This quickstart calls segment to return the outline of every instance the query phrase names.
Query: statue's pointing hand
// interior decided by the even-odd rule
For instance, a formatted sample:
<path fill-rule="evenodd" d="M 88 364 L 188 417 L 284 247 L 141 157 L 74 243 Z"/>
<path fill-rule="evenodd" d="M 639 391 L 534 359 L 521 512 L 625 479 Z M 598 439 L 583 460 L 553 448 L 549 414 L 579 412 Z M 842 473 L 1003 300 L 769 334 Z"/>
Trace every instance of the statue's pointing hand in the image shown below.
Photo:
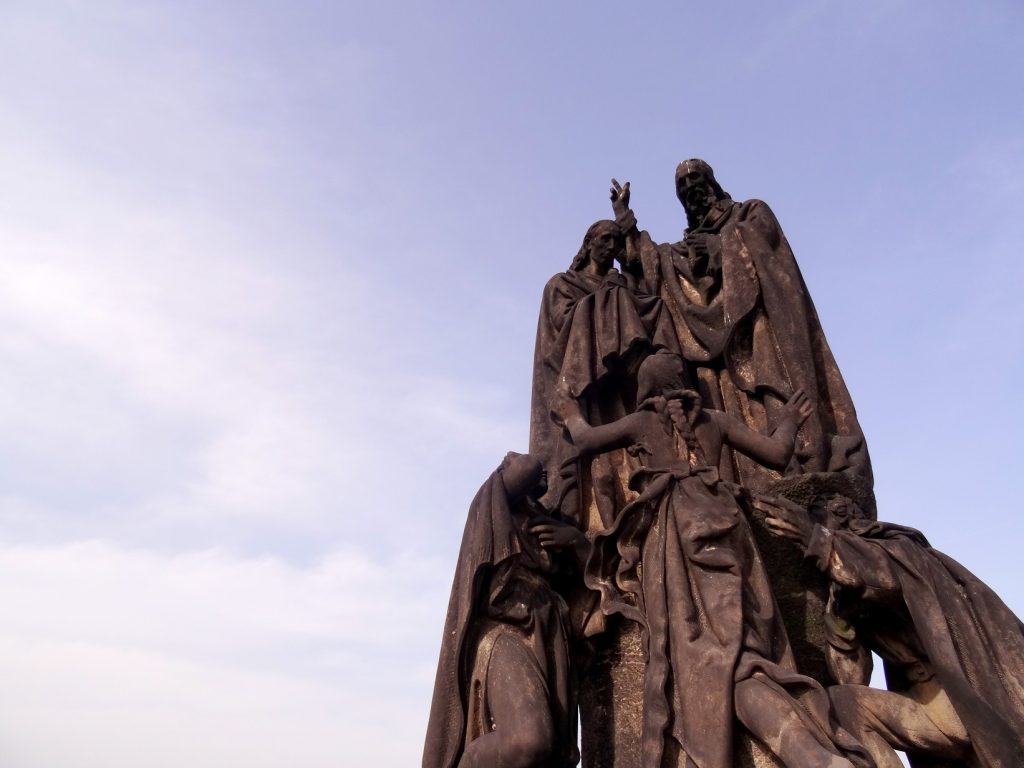
<path fill-rule="evenodd" d="M 577 546 L 581 540 L 585 541 L 584 535 L 575 527 L 551 518 L 547 518 L 531 526 L 530 531 L 536 536 L 541 547 L 545 549 L 553 549 L 558 550 Z"/>
<path fill-rule="evenodd" d="M 752 500 L 753 507 L 765 515 L 765 525 L 771 533 L 793 541 L 806 547 L 810 542 L 813 526 L 806 509 L 784 498 L 759 496 Z"/>
<path fill-rule="evenodd" d="M 629 211 L 630 191 L 630 184 L 628 181 L 622 186 L 614 177 L 611 181 L 610 198 L 612 202 L 613 211 L 617 219 L 623 216 Z"/>

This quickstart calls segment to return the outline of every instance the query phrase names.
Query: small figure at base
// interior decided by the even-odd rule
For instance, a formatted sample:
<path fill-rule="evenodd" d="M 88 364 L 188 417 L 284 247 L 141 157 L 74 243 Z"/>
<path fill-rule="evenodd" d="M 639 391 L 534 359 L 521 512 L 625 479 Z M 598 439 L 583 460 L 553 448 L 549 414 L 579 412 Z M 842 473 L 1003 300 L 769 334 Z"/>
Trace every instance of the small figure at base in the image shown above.
<path fill-rule="evenodd" d="M 477 494 L 469 510 L 447 615 L 423 758 L 423 768 L 571 768 L 577 764 L 575 699 L 570 678 L 569 621 L 566 603 L 549 582 L 566 555 L 579 560 L 586 551 L 586 540 L 578 530 L 549 516 L 537 500 L 547 490 L 544 466 L 533 455 L 510 453 Z"/>

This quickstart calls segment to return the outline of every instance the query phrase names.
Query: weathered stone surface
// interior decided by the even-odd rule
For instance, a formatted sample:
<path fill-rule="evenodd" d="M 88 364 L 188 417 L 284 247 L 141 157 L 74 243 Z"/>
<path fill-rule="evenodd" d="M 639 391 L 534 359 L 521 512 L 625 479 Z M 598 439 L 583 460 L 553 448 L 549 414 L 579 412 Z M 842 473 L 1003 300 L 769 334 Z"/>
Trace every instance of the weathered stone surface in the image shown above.
<path fill-rule="evenodd" d="M 640 768 L 640 757 L 644 667 L 645 661 L 638 624 L 616 617 L 608 622 L 605 632 L 595 638 L 593 658 L 582 676 L 580 688 L 580 713 L 583 768 Z"/>
<path fill-rule="evenodd" d="M 635 623 L 613 620 L 594 646 L 595 656 L 582 677 L 580 689 L 582 768 L 642 768 L 640 748 L 641 742 L 642 696 L 644 660 L 639 627 Z M 736 768 L 783 768 L 781 764 L 761 745 L 746 734 L 737 733 L 735 747 Z M 675 750 L 666 755 L 665 768 L 685 768 L 685 754 Z"/>
<path fill-rule="evenodd" d="M 896 749 L 917 753 L 931 765 L 1024 766 L 1024 627 L 994 593 L 956 562 L 931 548 L 920 532 L 876 520 L 871 464 L 856 414 L 789 245 L 769 206 L 758 200 L 732 201 L 705 162 L 690 159 L 676 169 L 676 191 L 689 224 L 682 242 L 658 244 L 636 226 L 627 184 L 611 188 L 614 218 L 591 225 L 569 269 L 546 286 L 537 332 L 529 456 L 510 455 L 471 507 L 453 589 L 424 758 L 426 768 L 571 768 L 576 758 L 574 691 L 579 694 L 583 768 L 805 768 L 899 768 Z M 884 659 L 890 691 L 870 689 L 872 652 Z"/>

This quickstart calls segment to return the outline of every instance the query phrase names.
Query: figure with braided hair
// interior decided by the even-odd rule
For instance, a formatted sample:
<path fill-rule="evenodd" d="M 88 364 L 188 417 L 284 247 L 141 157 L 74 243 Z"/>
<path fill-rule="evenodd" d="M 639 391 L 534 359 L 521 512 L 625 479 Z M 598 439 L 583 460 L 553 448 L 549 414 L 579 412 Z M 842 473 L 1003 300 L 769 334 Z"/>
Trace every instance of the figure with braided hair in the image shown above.
<path fill-rule="evenodd" d="M 726 446 L 770 467 L 784 467 L 791 458 L 797 431 L 813 406 L 801 390 L 788 399 L 772 434 L 760 434 L 724 412 L 702 408 L 700 395 L 684 386 L 684 362 L 678 355 L 661 353 L 648 356 L 637 371 L 637 411 L 611 423 L 591 427 L 569 397 L 557 403 L 575 447 L 583 457 L 625 447 L 640 463 L 629 484 L 640 495 L 620 510 L 610 527 L 595 536 L 584 574 L 588 586 L 600 594 L 601 610 L 608 615 L 617 614 L 640 624 L 647 657 L 643 686 L 642 767 L 660 768 L 668 757 L 673 764 L 715 768 L 733 767 L 733 723 L 737 718 L 790 768 L 849 768 L 873 765 L 861 747 L 846 733 L 833 727 L 827 695 L 817 682 L 798 673 L 759 553 L 740 503 L 745 494 L 740 487 L 720 479 L 717 466 Z"/>

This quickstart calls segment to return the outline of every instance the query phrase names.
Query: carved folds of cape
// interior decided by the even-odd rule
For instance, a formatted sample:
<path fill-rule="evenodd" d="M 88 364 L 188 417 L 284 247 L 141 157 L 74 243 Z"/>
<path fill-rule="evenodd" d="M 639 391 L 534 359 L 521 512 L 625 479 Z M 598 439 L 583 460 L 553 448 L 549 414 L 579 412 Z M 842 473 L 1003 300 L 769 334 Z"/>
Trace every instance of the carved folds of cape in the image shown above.
<path fill-rule="evenodd" d="M 763 201 L 718 201 L 700 226 L 687 233 L 706 236 L 710 255 L 705 265 L 691 260 L 686 242 L 656 245 L 645 231 L 636 237 L 647 291 L 663 299 L 673 319 L 682 355 L 697 367 L 699 389 L 707 406 L 723 410 L 762 432 L 772 429 L 776 411 L 795 390 L 802 388 L 816 402 L 816 411 L 800 430 L 797 454 L 804 472 L 829 470 L 831 435 L 863 438 L 852 400 L 825 337 L 795 257 L 772 211 Z M 766 470 L 743 457 L 736 457 L 737 481 L 758 488 L 771 479 Z M 870 483 L 870 466 L 864 451 L 858 469 Z M 723 476 L 730 477 L 733 469 L 723 461 Z"/>
<path fill-rule="evenodd" d="M 789 642 L 747 520 L 738 504 L 735 486 L 720 480 L 716 468 L 682 463 L 670 468 L 643 468 L 630 481 L 641 494 L 621 511 L 610 530 L 596 535 L 585 575 L 588 586 L 600 592 L 603 612 L 618 613 L 641 624 L 648 658 L 644 676 L 642 742 L 643 766 L 660 766 L 673 737 L 687 757 L 686 764 L 702 768 L 733 768 L 734 685 L 753 677 L 796 703 L 794 710 L 823 747 L 837 753 L 843 750 L 858 767 L 872 764 L 860 745 L 830 722 L 827 694 L 817 682 L 797 672 Z"/>
<path fill-rule="evenodd" d="M 876 634 L 911 631 L 969 734 L 978 761 L 970 763 L 985 768 L 1009 768 L 1024 765 L 1024 625 L 993 591 L 959 563 L 929 546 L 920 531 L 881 522 L 852 521 L 848 530 L 840 530 L 827 537 L 818 528 L 807 551 L 837 584 L 847 588 L 853 601 L 901 601 L 909 615 L 913 627 L 879 626 Z M 911 684 L 898 667 L 886 665 L 887 686 L 896 691 L 906 690 Z"/>
<path fill-rule="evenodd" d="M 518 642 L 531 663 L 522 673 L 544 680 L 557 744 L 551 768 L 569 768 L 576 763 L 576 713 L 569 682 L 568 612 L 564 602 L 537 570 L 536 549 L 531 536 L 525 532 L 526 513 L 510 508 L 499 468 L 482 486 L 471 504 L 462 541 L 445 624 L 424 749 L 422 768 L 455 768 L 466 746 L 491 727 L 487 710 L 487 669 L 496 643 Z"/>
<path fill-rule="evenodd" d="M 671 321 L 660 298 L 639 294 L 618 271 L 612 270 L 604 278 L 572 270 L 553 276 L 544 289 L 537 330 L 534 363 L 530 439 L 530 453 L 546 458 L 550 490 L 542 501 L 551 508 L 561 509 L 566 518 L 586 529 L 586 520 L 579 520 L 580 510 L 577 497 L 564 504 L 567 495 L 575 492 L 578 479 L 575 466 L 562 466 L 575 452 L 563 428 L 552 420 L 551 405 L 559 381 L 580 401 L 590 425 L 610 423 L 635 409 L 635 370 L 641 359 L 655 349 L 678 350 Z M 614 471 L 607 456 L 595 459 L 595 482 L 607 481 Z M 612 502 L 601 512 L 608 523 L 616 508 Z"/>

